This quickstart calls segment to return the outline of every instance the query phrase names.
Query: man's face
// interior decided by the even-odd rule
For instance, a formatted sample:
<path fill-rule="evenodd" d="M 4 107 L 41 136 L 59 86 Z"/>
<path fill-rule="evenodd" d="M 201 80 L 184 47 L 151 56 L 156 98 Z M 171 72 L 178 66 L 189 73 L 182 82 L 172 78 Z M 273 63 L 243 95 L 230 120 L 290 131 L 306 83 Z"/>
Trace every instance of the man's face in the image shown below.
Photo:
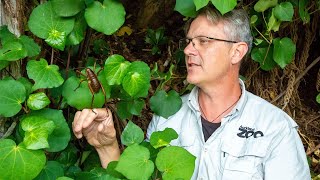
<path fill-rule="evenodd" d="M 188 74 L 187 77 L 187 81 L 200 87 L 210 84 L 214 83 L 215 84 L 227 78 L 230 74 L 232 65 L 231 60 L 231 55 L 230 51 L 232 47 L 233 43 L 224 42 L 206 38 L 204 37 L 209 37 L 227 40 L 230 39 L 224 34 L 223 27 L 223 23 L 213 24 L 204 16 L 198 16 L 191 24 L 189 30 L 187 34 L 187 38 L 192 39 L 192 42 L 188 44 L 184 50 L 187 69 Z M 201 37 L 198 36 L 205 36 Z"/>

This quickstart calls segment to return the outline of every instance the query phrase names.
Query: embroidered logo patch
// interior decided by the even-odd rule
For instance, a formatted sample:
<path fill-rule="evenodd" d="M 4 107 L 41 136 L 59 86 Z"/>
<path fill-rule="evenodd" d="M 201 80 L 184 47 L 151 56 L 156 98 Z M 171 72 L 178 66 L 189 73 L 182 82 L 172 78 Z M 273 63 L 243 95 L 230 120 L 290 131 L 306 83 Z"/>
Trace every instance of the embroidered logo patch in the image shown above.
<path fill-rule="evenodd" d="M 240 132 L 238 133 L 237 134 L 238 137 L 243 138 L 248 138 L 252 136 L 255 138 L 261 137 L 264 136 L 263 132 L 259 131 L 255 131 L 255 129 L 253 128 L 247 127 L 243 127 L 242 124 L 239 128 Z"/>

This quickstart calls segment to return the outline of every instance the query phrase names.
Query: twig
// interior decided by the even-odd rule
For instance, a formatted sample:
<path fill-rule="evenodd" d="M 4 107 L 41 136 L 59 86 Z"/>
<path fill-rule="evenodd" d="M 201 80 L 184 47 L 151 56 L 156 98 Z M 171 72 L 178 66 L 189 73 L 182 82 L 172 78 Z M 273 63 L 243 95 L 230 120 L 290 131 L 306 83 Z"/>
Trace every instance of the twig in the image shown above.
<path fill-rule="evenodd" d="M 297 84 L 308 71 L 320 61 L 320 56 L 316 58 L 303 72 L 298 76 L 293 84 L 293 86 Z M 285 90 L 281 93 L 274 99 L 270 102 L 272 103 L 276 102 L 278 100 L 286 93 L 287 89 Z"/>
<path fill-rule="evenodd" d="M 51 60 L 50 65 L 54 64 L 53 63 L 54 53 L 54 49 L 52 47 L 51 56 Z"/>
<path fill-rule="evenodd" d="M 3 139 L 11 135 L 15 128 L 17 123 L 18 122 L 14 121 L 12 123 L 6 132 L 1 138 L 2 139 Z"/>
<path fill-rule="evenodd" d="M 320 148 L 320 144 L 319 143 L 316 147 L 310 150 L 305 154 L 308 156 L 312 154 L 312 153 Z"/>

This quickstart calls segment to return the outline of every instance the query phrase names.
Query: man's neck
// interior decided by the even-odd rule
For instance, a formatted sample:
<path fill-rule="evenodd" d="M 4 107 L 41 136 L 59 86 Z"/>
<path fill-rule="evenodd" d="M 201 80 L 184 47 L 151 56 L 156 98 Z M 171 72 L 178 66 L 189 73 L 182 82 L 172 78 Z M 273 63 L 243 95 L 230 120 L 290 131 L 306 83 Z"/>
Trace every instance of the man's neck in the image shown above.
<path fill-rule="evenodd" d="M 229 113 L 235 105 L 236 103 L 239 99 L 241 95 L 241 89 L 240 84 L 237 80 L 237 82 L 227 83 L 220 83 L 214 86 L 208 87 L 199 87 L 199 105 L 202 112 L 203 110 L 202 114 L 207 120 L 211 122 L 211 121 L 220 122 L 222 117 Z"/>

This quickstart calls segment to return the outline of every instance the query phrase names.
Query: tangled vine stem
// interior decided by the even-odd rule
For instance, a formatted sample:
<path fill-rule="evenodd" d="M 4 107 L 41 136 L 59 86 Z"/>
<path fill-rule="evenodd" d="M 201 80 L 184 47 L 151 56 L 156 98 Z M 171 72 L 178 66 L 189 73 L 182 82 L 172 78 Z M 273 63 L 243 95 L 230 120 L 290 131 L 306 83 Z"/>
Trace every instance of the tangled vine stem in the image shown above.
<path fill-rule="evenodd" d="M 293 85 L 296 85 L 308 71 L 320 61 L 320 56 L 319 56 L 299 75 L 294 82 Z M 286 93 L 287 89 L 285 90 L 279 94 L 276 98 L 271 101 L 271 103 L 273 103 L 280 99 L 285 93 Z"/>

